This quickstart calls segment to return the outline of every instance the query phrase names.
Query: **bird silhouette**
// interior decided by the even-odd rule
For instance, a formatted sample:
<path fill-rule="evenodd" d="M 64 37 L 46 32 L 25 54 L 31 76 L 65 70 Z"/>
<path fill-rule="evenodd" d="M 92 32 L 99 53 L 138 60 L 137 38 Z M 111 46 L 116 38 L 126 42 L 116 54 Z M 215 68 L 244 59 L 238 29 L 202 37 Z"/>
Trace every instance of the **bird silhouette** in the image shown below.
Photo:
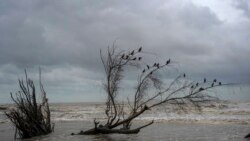
<path fill-rule="evenodd" d="M 142 50 L 142 47 L 140 47 L 138 51 L 139 52 L 143 51 Z"/>
<path fill-rule="evenodd" d="M 204 83 L 206 83 L 206 78 L 204 78 Z"/>
<path fill-rule="evenodd" d="M 121 57 L 123 60 L 124 58 L 125 54 L 124 53 Z"/>
<path fill-rule="evenodd" d="M 132 59 L 134 60 L 138 59 L 136 58 L 136 57 Z"/>
<path fill-rule="evenodd" d="M 191 88 L 192 89 L 195 87 L 192 85 Z"/>
<path fill-rule="evenodd" d="M 151 70 L 150 75 L 152 75 L 153 71 L 152 72 Z"/>
<path fill-rule="evenodd" d="M 142 58 L 143 57 L 139 57 L 138 60 L 140 61 Z"/>
<path fill-rule="evenodd" d="M 145 72 L 145 68 L 142 72 L 143 74 Z"/>
<path fill-rule="evenodd" d="M 201 91 L 205 89 L 201 87 L 199 90 L 200 91 Z"/>
<path fill-rule="evenodd" d="M 157 66 L 158 69 L 159 67 L 159 63 L 155 66 Z"/>
<path fill-rule="evenodd" d="M 167 66 L 170 62 L 170 58 L 169 60 L 167 60 L 166 64 Z"/>
<path fill-rule="evenodd" d="M 219 85 L 221 85 L 221 82 L 219 82 Z"/>
<path fill-rule="evenodd" d="M 153 67 L 154 67 L 158 64 L 154 63 Z"/>
<path fill-rule="evenodd" d="M 130 55 L 134 55 L 134 49 L 130 54 Z"/>
<path fill-rule="evenodd" d="M 147 66 L 148 70 L 150 67 L 148 64 Z"/>
<path fill-rule="evenodd" d="M 186 76 L 185 72 L 183 75 L 184 79 Z"/>
<path fill-rule="evenodd" d="M 214 79 L 213 82 L 216 82 L 218 80 Z"/>
<path fill-rule="evenodd" d="M 196 87 L 200 84 L 197 82 L 196 85 Z"/>
<path fill-rule="evenodd" d="M 127 55 L 126 58 L 127 59 L 130 57 Z"/>

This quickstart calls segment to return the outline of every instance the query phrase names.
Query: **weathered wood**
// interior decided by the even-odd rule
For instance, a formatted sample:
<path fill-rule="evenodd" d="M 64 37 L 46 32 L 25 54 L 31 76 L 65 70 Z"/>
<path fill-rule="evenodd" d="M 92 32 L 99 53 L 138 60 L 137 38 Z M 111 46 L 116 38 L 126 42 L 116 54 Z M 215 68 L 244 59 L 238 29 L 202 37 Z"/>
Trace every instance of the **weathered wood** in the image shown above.
<path fill-rule="evenodd" d="M 115 134 L 113 133 L 118 134 L 135 134 L 139 133 L 141 129 L 146 127 L 152 124 L 153 124 L 154 121 L 151 121 L 151 122 L 135 129 L 110 129 L 106 127 L 99 127 L 93 128 L 89 130 L 85 131 L 81 131 L 77 134 L 80 135 L 88 135 L 103 134 Z M 72 135 L 74 135 L 73 133 Z"/>
<path fill-rule="evenodd" d="M 88 130 L 83 132 L 82 130 L 80 133 L 77 134 L 82 135 L 89 135 L 102 133 L 103 134 L 109 134 L 113 133 L 124 134 L 137 134 L 139 132 L 142 127 L 144 128 L 144 126 L 141 127 L 133 130 L 114 129 L 112 128 L 114 128 L 121 125 L 126 123 L 132 120 L 140 115 L 147 110 L 149 110 L 147 106 L 144 106 L 144 108 L 142 108 L 139 112 L 135 113 L 126 119 L 122 120 L 119 122 L 117 122 L 117 123 L 110 126 L 108 127 L 110 128 L 101 128 L 97 127 L 96 120 L 94 120 L 94 122 L 95 128 L 91 129 Z M 150 122 L 151 123 L 147 125 L 147 126 L 152 124 L 153 122 L 154 121 Z"/>

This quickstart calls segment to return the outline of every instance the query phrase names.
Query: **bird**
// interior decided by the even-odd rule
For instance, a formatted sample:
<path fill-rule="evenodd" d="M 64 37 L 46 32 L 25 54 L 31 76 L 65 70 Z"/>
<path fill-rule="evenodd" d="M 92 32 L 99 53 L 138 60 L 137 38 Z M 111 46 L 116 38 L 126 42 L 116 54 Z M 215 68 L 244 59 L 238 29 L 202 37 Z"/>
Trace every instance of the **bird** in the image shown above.
<path fill-rule="evenodd" d="M 142 72 L 143 74 L 145 72 L 145 68 Z"/>
<path fill-rule="evenodd" d="M 151 70 L 150 75 L 152 75 L 153 71 L 152 72 Z"/>
<path fill-rule="evenodd" d="M 155 66 L 157 66 L 158 69 L 159 67 L 159 63 Z"/>
<path fill-rule="evenodd" d="M 124 53 L 121 57 L 123 59 L 125 55 Z"/>
<path fill-rule="evenodd" d="M 196 85 L 196 87 L 200 84 L 197 82 Z"/>
<path fill-rule="evenodd" d="M 134 50 L 129 54 L 134 55 Z"/>
<path fill-rule="evenodd" d="M 219 82 L 219 85 L 221 85 L 221 82 Z"/>
<path fill-rule="evenodd" d="M 142 58 L 143 57 L 139 57 L 138 60 L 140 61 Z"/>
<path fill-rule="evenodd" d="M 212 88 L 214 85 L 214 83 L 212 83 L 211 86 Z"/>
<path fill-rule="evenodd" d="M 184 79 L 186 76 L 185 72 L 183 75 Z"/>
<path fill-rule="evenodd" d="M 191 88 L 192 89 L 195 87 L 192 85 Z"/>
<path fill-rule="evenodd" d="M 214 79 L 213 82 L 216 82 L 218 80 Z"/>
<path fill-rule="evenodd" d="M 167 60 L 166 64 L 167 66 L 170 62 L 170 58 L 169 60 Z"/>
<path fill-rule="evenodd" d="M 205 89 L 201 87 L 199 90 L 200 91 L 201 91 Z"/>
<path fill-rule="evenodd" d="M 141 46 L 138 50 L 138 52 L 141 52 L 142 48 Z"/>
<path fill-rule="evenodd" d="M 204 78 L 204 83 L 206 83 L 206 78 Z"/>
<path fill-rule="evenodd" d="M 132 59 L 135 60 L 136 60 L 136 56 L 135 58 Z"/>
<path fill-rule="evenodd" d="M 158 64 L 154 63 L 153 67 L 154 67 Z"/>
<path fill-rule="evenodd" d="M 130 57 L 127 55 L 126 58 L 127 59 Z"/>
<path fill-rule="evenodd" d="M 150 68 L 148 64 L 147 66 L 148 70 Z"/>

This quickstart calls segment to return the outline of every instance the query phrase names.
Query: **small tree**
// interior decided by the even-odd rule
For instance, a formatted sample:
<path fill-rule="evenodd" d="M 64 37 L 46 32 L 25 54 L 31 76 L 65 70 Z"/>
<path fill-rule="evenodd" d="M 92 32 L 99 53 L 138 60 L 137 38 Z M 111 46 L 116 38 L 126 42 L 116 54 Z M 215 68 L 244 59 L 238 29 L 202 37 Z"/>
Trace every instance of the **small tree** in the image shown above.
<path fill-rule="evenodd" d="M 17 93 L 16 91 L 16 97 L 14 97 L 12 93 L 10 93 L 11 97 L 15 104 L 15 108 L 11 109 L 9 112 L 5 112 L 5 114 L 10 120 L 14 125 L 16 129 L 15 133 L 15 137 L 16 139 L 18 133 L 20 138 L 28 138 L 36 136 L 43 135 L 50 133 L 53 131 L 54 125 L 51 124 L 50 114 L 50 110 L 47 97 L 46 98 L 46 93 L 41 82 L 41 71 L 39 68 L 39 80 L 41 96 L 42 100 L 41 103 L 37 103 L 36 91 L 34 83 L 30 78 L 29 80 L 26 70 L 25 71 L 25 80 L 20 79 L 18 80 L 20 89 Z"/>
<path fill-rule="evenodd" d="M 218 99 L 205 93 L 206 90 L 223 85 L 215 79 L 212 81 L 208 81 L 204 78 L 203 82 L 198 82 L 190 81 L 186 78 L 186 74 L 181 74 L 174 79 L 170 84 L 166 85 L 163 80 L 158 73 L 162 70 L 167 69 L 171 66 L 172 62 L 170 59 L 163 63 L 144 64 L 145 67 L 141 70 L 138 76 L 137 84 L 135 87 L 135 91 L 133 95 L 133 99 L 127 97 L 127 103 L 129 111 L 125 113 L 124 108 L 123 102 L 119 101 L 118 97 L 120 88 L 120 83 L 123 78 L 124 73 L 127 68 L 132 66 L 140 69 L 143 64 L 142 57 L 142 46 L 138 49 L 129 51 L 119 51 L 114 47 L 108 48 L 106 56 L 100 50 L 101 59 L 104 67 L 106 78 L 105 76 L 104 88 L 107 95 L 106 108 L 105 112 L 107 119 L 103 126 L 100 122 L 94 120 L 94 128 L 86 131 L 82 131 L 78 134 L 96 134 L 100 133 L 105 134 L 113 133 L 128 134 L 133 134 L 138 133 L 141 129 L 153 124 L 154 121 L 152 121 L 135 129 L 131 129 L 132 121 L 136 118 L 141 115 L 148 110 L 154 110 L 155 107 L 165 104 L 172 104 L 176 105 L 181 109 L 185 110 L 187 106 L 186 105 L 192 103 L 199 111 L 202 103 L 213 101 Z"/>

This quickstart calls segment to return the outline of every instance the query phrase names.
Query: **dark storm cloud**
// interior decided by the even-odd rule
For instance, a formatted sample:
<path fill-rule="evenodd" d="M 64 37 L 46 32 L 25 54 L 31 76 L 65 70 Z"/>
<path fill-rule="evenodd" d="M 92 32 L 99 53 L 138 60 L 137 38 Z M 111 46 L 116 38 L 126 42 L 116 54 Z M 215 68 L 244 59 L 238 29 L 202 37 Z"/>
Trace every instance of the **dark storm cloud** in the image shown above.
<path fill-rule="evenodd" d="M 208 7 L 198 5 L 189 0 L 178 0 L 130 1 L 126 0 L 122 1 L 115 1 L 111 0 L 105 1 L 80 1 L 76 0 L 72 1 L 56 1 L 52 0 L 34 1 L 25 0 L 21 1 L 9 0 L 0 2 L 0 74 L 1 78 L 0 83 L 9 86 L 15 85 L 17 76 L 22 76 L 22 70 L 27 67 L 32 76 L 36 77 L 38 65 L 42 67 L 44 71 L 44 79 L 50 87 L 49 92 L 57 92 L 53 86 L 60 88 L 60 94 L 73 93 L 99 93 L 94 90 L 89 90 L 94 86 L 102 87 L 103 73 L 99 55 L 99 49 L 104 50 L 116 40 L 116 45 L 123 49 L 133 49 L 142 45 L 145 51 L 152 52 L 158 55 L 160 61 L 164 61 L 170 57 L 177 62 L 177 66 L 180 65 L 180 72 L 185 71 L 189 74 L 196 77 L 218 77 L 225 81 L 236 82 L 250 82 L 250 73 L 249 56 L 250 50 L 248 46 L 250 41 L 250 22 L 247 20 L 233 24 L 228 23 L 219 19 L 216 13 Z M 247 16 L 250 8 L 245 6 L 247 2 L 242 0 L 237 3 L 237 8 L 242 9 Z M 6 91 L 10 91 L 9 87 L 1 86 Z"/>
<path fill-rule="evenodd" d="M 242 10 L 245 16 L 249 18 L 250 18 L 250 1 L 246 0 L 235 0 L 235 6 L 241 10 Z"/>

